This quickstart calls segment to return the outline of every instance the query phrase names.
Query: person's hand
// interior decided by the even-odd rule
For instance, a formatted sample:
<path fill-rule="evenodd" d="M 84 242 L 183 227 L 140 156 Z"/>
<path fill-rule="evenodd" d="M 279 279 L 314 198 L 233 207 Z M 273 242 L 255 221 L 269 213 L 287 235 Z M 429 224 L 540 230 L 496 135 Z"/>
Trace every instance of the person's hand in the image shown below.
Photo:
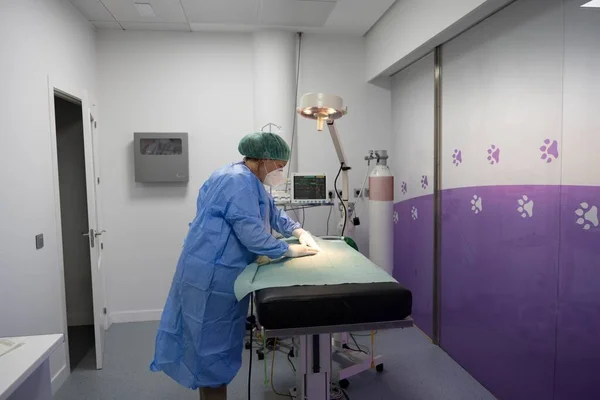
<path fill-rule="evenodd" d="M 293 258 L 308 256 L 317 254 L 318 252 L 316 249 L 312 248 L 302 245 L 298 245 L 292 244 L 294 245 L 289 245 L 289 247 L 286 253 L 285 254 L 286 257 Z"/>
<path fill-rule="evenodd" d="M 300 244 L 304 245 L 317 250 L 317 251 L 321 251 L 320 247 L 319 247 L 314 239 L 311 234 L 303 229 L 299 228 L 299 229 L 294 230 L 293 235 L 299 239 Z"/>
<path fill-rule="evenodd" d="M 271 261 L 271 259 L 269 257 L 265 256 L 259 256 L 256 261 L 256 262 L 259 267 L 270 263 Z"/>

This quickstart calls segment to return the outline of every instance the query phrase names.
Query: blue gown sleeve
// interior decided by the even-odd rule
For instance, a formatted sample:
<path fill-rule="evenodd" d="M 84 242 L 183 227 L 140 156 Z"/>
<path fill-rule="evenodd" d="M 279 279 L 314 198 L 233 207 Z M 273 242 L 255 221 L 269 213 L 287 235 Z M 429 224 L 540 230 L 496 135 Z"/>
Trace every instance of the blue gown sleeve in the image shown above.
<path fill-rule="evenodd" d="M 258 255 L 263 255 L 273 258 L 280 258 L 287 252 L 289 245 L 284 242 L 274 238 L 266 228 L 265 223 L 261 216 L 259 207 L 257 203 L 247 200 L 257 196 L 248 188 L 244 186 L 236 188 L 234 192 L 226 195 L 226 202 L 224 218 L 231 225 L 234 232 L 239 241 L 251 252 Z"/>
<path fill-rule="evenodd" d="M 281 234 L 287 237 L 292 236 L 292 232 L 296 229 L 301 228 L 301 224 L 292 220 L 287 214 L 284 210 L 278 208 L 275 203 L 273 198 L 269 194 L 270 218 L 270 223 L 272 228 Z"/>

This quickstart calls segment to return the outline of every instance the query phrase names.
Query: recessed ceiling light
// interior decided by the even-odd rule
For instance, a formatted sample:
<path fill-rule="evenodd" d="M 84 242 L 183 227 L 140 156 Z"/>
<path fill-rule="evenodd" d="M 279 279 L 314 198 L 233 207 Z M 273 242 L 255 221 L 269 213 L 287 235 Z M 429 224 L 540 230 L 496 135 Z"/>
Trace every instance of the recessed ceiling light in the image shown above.
<path fill-rule="evenodd" d="M 135 3 L 135 5 L 139 13 L 144 17 L 156 17 L 156 15 L 150 3 Z"/>
<path fill-rule="evenodd" d="M 600 0 L 593 0 L 586 3 L 581 6 L 581 7 L 590 8 L 600 8 Z"/>

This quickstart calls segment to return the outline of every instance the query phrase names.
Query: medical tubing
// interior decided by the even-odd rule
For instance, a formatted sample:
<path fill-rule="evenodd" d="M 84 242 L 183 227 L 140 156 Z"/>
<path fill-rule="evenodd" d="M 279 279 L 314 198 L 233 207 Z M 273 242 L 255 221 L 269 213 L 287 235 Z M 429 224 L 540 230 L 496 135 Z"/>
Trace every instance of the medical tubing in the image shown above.
<path fill-rule="evenodd" d="M 267 362 L 264 362 L 264 384 L 265 388 L 268 387 L 268 383 Z M 267 355 L 267 340 L 266 335 L 263 335 L 263 354 Z"/>
<path fill-rule="evenodd" d="M 270 378 L 271 388 L 274 393 L 279 396 L 283 397 L 287 397 L 291 399 L 295 399 L 294 398 L 291 394 L 284 394 L 280 393 L 275 389 L 274 384 L 273 376 L 274 368 L 275 356 L 277 345 L 277 338 L 275 338 L 273 348 L 272 354 L 271 373 Z M 267 364 L 267 360 L 265 360 L 265 367 Z"/>
<path fill-rule="evenodd" d="M 354 213 L 358 218 L 358 214 L 357 210 L 359 202 L 359 201 L 363 201 L 364 203 L 363 193 L 366 186 L 366 183 L 369 176 L 369 172 L 370 162 L 368 162 L 367 165 L 367 169 L 360 192 L 359 193 L 358 200 L 354 209 Z"/>
<path fill-rule="evenodd" d="M 334 181 L 334 189 L 338 197 L 341 202 L 344 212 L 343 220 L 344 220 L 343 226 L 342 228 L 341 235 L 343 238 L 344 234 L 346 225 L 348 217 L 347 213 L 347 209 L 341 195 L 337 189 L 337 182 L 338 178 L 344 167 L 344 163 L 340 163 L 340 168 L 338 172 Z"/>
<path fill-rule="evenodd" d="M 350 333 L 356 337 L 370 337 L 371 335 L 371 333 L 367 334 L 362 334 L 354 333 Z M 377 335 L 378 331 L 376 331 L 378 330 L 374 331 L 374 334 Z"/>
<path fill-rule="evenodd" d="M 371 331 L 371 368 L 375 368 L 374 355 L 375 350 L 374 347 L 374 337 L 375 339 L 374 331 Z"/>
<path fill-rule="evenodd" d="M 330 209 L 328 215 L 326 229 L 326 235 L 329 236 L 329 226 L 331 215 L 333 208 L 333 206 L 330 206 Z"/>

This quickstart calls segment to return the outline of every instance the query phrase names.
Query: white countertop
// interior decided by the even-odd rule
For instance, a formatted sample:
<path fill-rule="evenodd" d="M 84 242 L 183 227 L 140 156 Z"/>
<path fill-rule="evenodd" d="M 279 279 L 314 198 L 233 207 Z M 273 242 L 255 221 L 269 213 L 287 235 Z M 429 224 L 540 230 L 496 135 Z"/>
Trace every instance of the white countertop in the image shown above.
<path fill-rule="evenodd" d="M 5 338 L 12 341 L 25 344 L 17 348 L 0 357 L 0 400 L 5 400 L 36 370 L 64 340 L 63 334 L 53 334 L 51 335 L 29 336 L 23 337 Z"/>

